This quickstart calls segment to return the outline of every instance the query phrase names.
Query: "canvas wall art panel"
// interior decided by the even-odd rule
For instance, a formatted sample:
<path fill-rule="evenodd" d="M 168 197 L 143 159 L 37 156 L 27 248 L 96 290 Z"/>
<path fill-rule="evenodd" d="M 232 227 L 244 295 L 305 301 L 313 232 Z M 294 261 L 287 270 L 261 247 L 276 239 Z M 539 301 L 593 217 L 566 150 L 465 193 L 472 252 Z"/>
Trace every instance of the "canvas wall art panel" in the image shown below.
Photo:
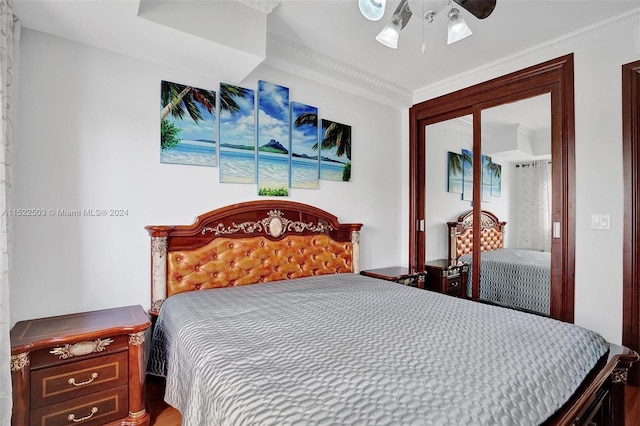
<path fill-rule="evenodd" d="M 462 154 L 452 152 L 448 152 L 448 192 L 453 193 L 462 194 L 463 190 L 463 165 Z"/>
<path fill-rule="evenodd" d="M 220 88 L 220 104 L 219 109 L 220 171 L 219 178 L 221 183 L 256 183 L 256 154 L 255 131 L 255 91 L 229 84 L 221 83 Z"/>
<path fill-rule="evenodd" d="M 291 166 L 290 175 L 290 188 L 316 189 L 319 187 L 319 156 L 318 145 L 319 139 L 318 112 L 318 108 L 295 102 L 291 102 L 291 147 L 290 162 Z"/>
<path fill-rule="evenodd" d="M 321 157 L 320 164 L 320 179 L 326 180 L 345 181 L 350 181 L 351 177 L 351 126 L 324 119 L 321 119 L 321 132 L 320 153 Z"/>
<path fill-rule="evenodd" d="M 501 197 L 501 165 L 493 163 L 492 166 L 492 171 L 491 182 L 492 180 L 491 189 L 491 195 L 495 197 Z"/>
<path fill-rule="evenodd" d="M 289 89 L 285 87 L 260 80 L 258 84 L 258 156 L 257 165 L 258 195 L 281 196 L 287 196 L 289 184 L 289 160 L 290 144 Z"/>
<path fill-rule="evenodd" d="M 462 150 L 463 170 L 463 192 L 462 196 L 463 200 L 469 201 L 473 201 L 473 155 L 472 151 L 465 149 Z"/>
<path fill-rule="evenodd" d="M 492 179 L 492 161 L 491 157 L 486 155 L 482 155 L 482 170 L 481 174 L 482 180 L 482 186 L 481 190 L 482 202 L 490 202 L 491 197 Z"/>
<path fill-rule="evenodd" d="M 216 136 L 216 91 L 209 90 L 162 80 L 161 85 L 160 126 L 161 130 L 160 153 L 160 163 L 217 167 Z"/>

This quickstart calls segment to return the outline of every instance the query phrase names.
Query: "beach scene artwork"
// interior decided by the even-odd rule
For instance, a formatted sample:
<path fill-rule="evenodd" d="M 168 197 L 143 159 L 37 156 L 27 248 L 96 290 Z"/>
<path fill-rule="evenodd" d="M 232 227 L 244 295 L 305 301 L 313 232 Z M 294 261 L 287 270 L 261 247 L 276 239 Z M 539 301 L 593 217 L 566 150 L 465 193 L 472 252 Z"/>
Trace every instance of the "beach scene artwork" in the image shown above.
<path fill-rule="evenodd" d="M 463 165 L 463 188 L 462 199 L 466 201 L 473 201 L 473 155 L 472 151 L 466 149 L 462 149 Z"/>
<path fill-rule="evenodd" d="M 492 163 L 491 189 L 491 195 L 495 197 L 501 197 L 501 164 Z"/>
<path fill-rule="evenodd" d="M 290 188 L 315 189 L 319 188 L 319 139 L 318 116 L 318 109 L 315 107 L 296 102 L 291 102 L 291 123 Z"/>
<path fill-rule="evenodd" d="M 160 127 L 161 132 L 160 151 L 160 163 L 217 167 L 216 138 L 216 92 L 191 86 L 161 80 Z"/>
<path fill-rule="evenodd" d="M 219 178 L 221 183 L 256 183 L 255 104 L 255 91 L 229 84 L 221 83 L 220 88 L 219 129 L 220 163 Z"/>
<path fill-rule="evenodd" d="M 448 192 L 453 193 L 462 194 L 463 190 L 463 165 L 462 154 L 453 152 L 448 152 Z"/>
<path fill-rule="evenodd" d="M 351 177 L 351 126 L 335 122 L 330 120 L 322 119 L 321 124 L 320 175 L 320 179 L 324 180 L 343 181 L 350 181 Z"/>
<path fill-rule="evenodd" d="M 491 197 L 492 179 L 492 161 L 491 157 L 483 154 L 482 156 L 482 187 L 481 192 L 482 202 L 490 202 Z"/>
<path fill-rule="evenodd" d="M 258 84 L 258 142 L 257 165 L 258 195 L 271 196 L 288 196 L 290 163 L 289 165 L 290 139 L 289 92 L 288 88 L 260 80 Z"/>

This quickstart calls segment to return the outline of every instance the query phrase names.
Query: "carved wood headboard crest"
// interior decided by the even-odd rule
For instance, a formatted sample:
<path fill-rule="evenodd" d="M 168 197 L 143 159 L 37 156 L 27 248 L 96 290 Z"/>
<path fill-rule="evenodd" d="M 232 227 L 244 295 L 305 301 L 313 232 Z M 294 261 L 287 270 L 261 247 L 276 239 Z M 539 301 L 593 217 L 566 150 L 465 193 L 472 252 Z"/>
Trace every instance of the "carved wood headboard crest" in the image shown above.
<path fill-rule="evenodd" d="M 456 222 L 448 222 L 449 235 L 448 242 L 449 246 L 448 255 L 449 264 L 456 264 L 460 256 L 473 252 L 473 209 L 460 215 Z M 503 247 L 506 222 L 499 220 L 496 215 L 488 211 L 481 210 L 480 233 L 480 245 L 481 251 L 488 251 L 498 249 Z"/>

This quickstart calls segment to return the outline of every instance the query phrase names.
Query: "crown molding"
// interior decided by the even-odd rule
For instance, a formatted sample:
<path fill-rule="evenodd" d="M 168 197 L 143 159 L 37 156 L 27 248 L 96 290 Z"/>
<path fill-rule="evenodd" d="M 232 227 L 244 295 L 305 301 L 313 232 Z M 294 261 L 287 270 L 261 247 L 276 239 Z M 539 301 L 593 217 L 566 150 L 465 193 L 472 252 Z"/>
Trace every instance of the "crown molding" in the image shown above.
<path fill-rule="evenodd" d="M 237 0 L 247 6 L 264 13 L 267 14 L 271 13 L 280 3 L 280 0 Z"/>
<path fill-rule="evenodd" d="M 324 75 L 329 74 L 348 84 L 373 92 L 375 98 L 403 107 L 407 107 L 411 105 L 413 93 L 411 89 L 406 88 L 347 64 L 341 62 L 270 33 L 267 34 L 267 47 L 268 51 L 266 63 L 275 67 L 299 74 L 301 74 L 300 70 L 307 70 Z M 357 90 L 361 95 L 363 90 Z M 286 67 L 288 62 L 290 66 Z"/>
<path fill-rule="evenodd" d="M 553 57 L 561 56 L 571 52 L 578 45 L 624 26 L 640 26 L 640 7 L 630 11 L 620 14 L 573 32 L 537 45 L 468 71 L 461 73 L 414 91 L 412 104 L 416 104 L 429 99 L 458 90 L 525 67 L 538 63 Z"/>

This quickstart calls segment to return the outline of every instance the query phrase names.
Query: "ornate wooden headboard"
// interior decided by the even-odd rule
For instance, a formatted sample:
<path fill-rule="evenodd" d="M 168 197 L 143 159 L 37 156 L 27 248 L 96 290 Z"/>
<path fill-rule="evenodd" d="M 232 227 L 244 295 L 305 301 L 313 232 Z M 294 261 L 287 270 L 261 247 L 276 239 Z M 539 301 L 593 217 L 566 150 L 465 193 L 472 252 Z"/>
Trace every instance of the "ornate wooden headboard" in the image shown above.
<path fill-rule="evenodd" d="M 449 236 L 448 241 L 449 246 L 448 255 L 449 264 L 455 264 L 462 255 L 473 252 L 473 209 L 459 216 L 457 222 L 447 222 Z M 480 245 L 481 251 L 488 251 L 503 248 L 504 236 L 506 222 L 499 220 L 492 212 L 481 210 L 480 237 Z"/>
<path fill-rule="evenodd" d="M 157 315 L 164 299 L 181 292 L 250 284 L 333 273 L 359 272 L 359 239 L 361 224 L 340 224 L 336 217 L 320 209 L 305 204 L 279 200 L 260 200 L 231 205 L 198 216 L 192 225 L 151 225 L 145 227 L 151 237 L 151 284 L 152 290 L 151 313 Z"/>

